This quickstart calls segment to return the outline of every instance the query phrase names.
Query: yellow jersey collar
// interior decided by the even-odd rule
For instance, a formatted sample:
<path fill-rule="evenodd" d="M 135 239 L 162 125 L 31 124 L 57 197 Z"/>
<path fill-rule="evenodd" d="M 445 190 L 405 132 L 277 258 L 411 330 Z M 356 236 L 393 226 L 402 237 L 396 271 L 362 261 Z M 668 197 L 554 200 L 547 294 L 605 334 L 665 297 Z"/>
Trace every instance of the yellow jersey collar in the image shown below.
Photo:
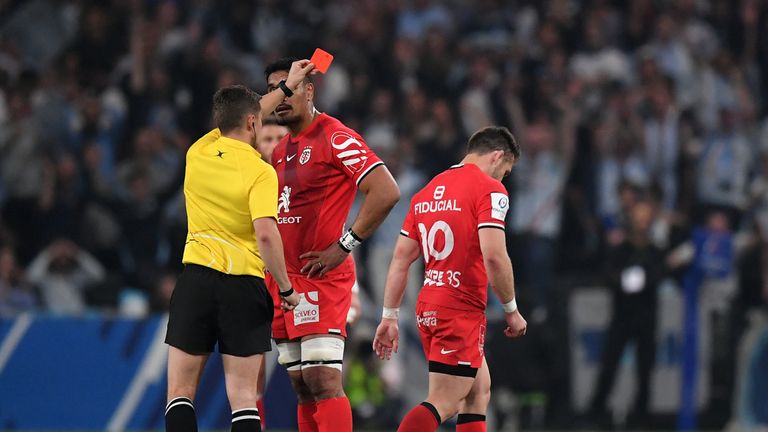
<path fill-rule="evenodd" d="M 218 138 L 223 143 L 242 148 L 247 148 L 253 151 L 260 157 L 262 156 L 259 151 L 248 143 L 237 139 L 231 138 L 222 135 Z"/>

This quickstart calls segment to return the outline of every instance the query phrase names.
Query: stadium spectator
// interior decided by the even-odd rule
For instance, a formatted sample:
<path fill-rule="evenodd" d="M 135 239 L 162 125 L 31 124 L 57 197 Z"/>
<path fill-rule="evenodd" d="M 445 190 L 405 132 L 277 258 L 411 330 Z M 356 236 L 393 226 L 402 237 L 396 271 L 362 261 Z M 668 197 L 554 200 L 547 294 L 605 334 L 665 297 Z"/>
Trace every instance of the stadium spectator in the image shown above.
<path fill-rule="evenodd" d="M 33 311 L 37 305 L 37 301 L 32 291 L 31 286 L 25 281 L 23 270 L 18 264 L 14 250 L 8 245 L 0 247 L 0 317 L 12 317 L 20 312 Z"/>
<path fill-rule="evenodd" d="M 623 352 L 628 343 L 634 342 L 637 360 L 637 374 L 635 400 L 628 422 L 629 427 L 648 427 L 647 421 L 649 410 L 651 375 L 655 362 L 656 342 L 657 287 L 665 274 L 665 252 L 652 243 L 651 228 L 655 217 L 654 208 L 648 200 L 640 200 L 631 207 L 625 239 L 610 249 L 606 256 L 605 275 L 612 297 L 612 316 L 603 345 L 601 366 L 590 405 L 591 420 L 597 422 L 600 426 L 612 428 L 611 416 L 607 410 L 607 400 L 615 381 L 616 372 Z"/>
<path fill-rule="evenodd" d="M 105 269 L 94 257 L 71 241 L 66 239 L 58 239 L 53 242 L 36 257 L 29 266 L 27 273 L 28 280 L 40 290 L 42 301 L 48 311 L 61 314 L 83 314 L 87 308 L 85 291 L 105 278 Z"/>

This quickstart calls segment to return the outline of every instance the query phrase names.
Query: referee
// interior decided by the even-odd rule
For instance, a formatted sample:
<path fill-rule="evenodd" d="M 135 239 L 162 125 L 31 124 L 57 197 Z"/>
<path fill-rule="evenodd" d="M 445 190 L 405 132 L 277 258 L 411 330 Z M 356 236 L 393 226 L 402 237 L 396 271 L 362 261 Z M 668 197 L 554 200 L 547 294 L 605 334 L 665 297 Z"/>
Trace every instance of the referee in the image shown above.
<path fill-rule="evenodd" d="M 227 394 L 232 412 L 231 432 L 260 431 L 260 416 L 256 407 L 258 378 L 263 361 L 263 353 L 271 349 L 271 323 L 273 315 L 273 303 L 263 281 L 266 266 L 279 284 L 283 310 L 291 310 L 299 303 L 299 295 L 293 291 L 286 272 L 281 238 L 276 224 L 278 181 L 274 169 L 262 159 L 255 147 L 263 113 L 269 114 L 315 67 L 307 60 L 293 62 L 289 75 L 279 88 L 262 97 L 243 86 L 224 87 L 215 93 L 213 103 L 213 115 L 216 128 L 195 142 L 187 152 L 184 190 L 188 223 L 188 233 L 183 257 L 184 267 L 170 301 L 170 315 L 165 343 L 169 344 L 168 367 L 168 401 L 165 413 L 166 431 L 198 431 L 193 401 L 203 368 L 216 343 L 222 356 Z"/>

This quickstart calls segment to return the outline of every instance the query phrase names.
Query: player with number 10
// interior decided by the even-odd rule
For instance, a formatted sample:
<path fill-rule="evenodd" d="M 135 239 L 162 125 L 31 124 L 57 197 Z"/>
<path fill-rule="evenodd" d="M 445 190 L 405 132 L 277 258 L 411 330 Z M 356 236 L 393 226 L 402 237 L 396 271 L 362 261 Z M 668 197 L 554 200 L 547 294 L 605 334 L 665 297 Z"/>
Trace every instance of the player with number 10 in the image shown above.
<path fill-rule="evenodd" d="M 416 317 L 423 348 L 429 364 L 429 393 L 426 401 L 412 409 L 401 422 L 398 431 L 435 431 L 442 422 L 458 414 L 457 432 L 485 432 L 485 415 L 490 395 L 490 377 L 483 350 L 486 324 L 485 312 L 488 282 L 502 302 L 508 327 L 503 331 L 509 338 L 525 335 L 527 325 L 516 306 L 512 266 L 506 249 L 505 218 L 509 205 L 507 193 L 500 180 L 509 174 L 520 155 L 520 149 L 512 134 L 504 127 L 488 127 L 477 132 L 469 139 L 468 152 L 463 161 L 438 175 L 413 197 L 396 246 L 386 282 L 382 320 L 376 332 L 373 348 L 381 359 L 390 359 L 393 352 L 397 352 L 399 332 L 397 321 L 410 266 L 421 255 L 425 264 L 424 284 L 416 306 Z"/>

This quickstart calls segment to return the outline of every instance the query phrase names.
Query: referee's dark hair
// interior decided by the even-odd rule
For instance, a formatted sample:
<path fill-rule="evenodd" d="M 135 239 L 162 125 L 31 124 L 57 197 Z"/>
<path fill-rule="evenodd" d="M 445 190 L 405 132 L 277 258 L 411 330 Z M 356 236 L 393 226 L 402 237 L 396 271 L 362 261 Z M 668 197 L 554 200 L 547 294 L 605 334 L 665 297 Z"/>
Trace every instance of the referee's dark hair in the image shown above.
<path fill-rule="evenodd" d="M 214 123 L 224 135 L 242 126 L 244 118 L 249 114 L 254 114 L 258 115 L 260 112 L 260 98 L 262 97 L 252 90 L 242 85 L 232 85 L 218 90 L 213 97 L 213 111 Z"/>
<path fill-rule="evenodd" d="M 277 60 L 267 65 L 264 72 L 265 79 L 269 80 L 268 79 L 271 74 L 275 72 L 282 71 L 289 72 L 293 63 L 299 60 L 298 58 L 294 57 L 285 57 Z M 312 82 L 310 76 L 311 75 L 307 75 L 304 80 L 305 83 Z"/>
<path fill-rule="evenodd" d="M 467 153 L 486 154 L 493 151 L 501 150 L 505 152 L 505 156 L 509 155 L 513 156 L 515 160 L 519 159 L 521 152 L 520 147 L 513 135 L 506 127 L 492 126 L 478 130 L 469 138 Z"/>

